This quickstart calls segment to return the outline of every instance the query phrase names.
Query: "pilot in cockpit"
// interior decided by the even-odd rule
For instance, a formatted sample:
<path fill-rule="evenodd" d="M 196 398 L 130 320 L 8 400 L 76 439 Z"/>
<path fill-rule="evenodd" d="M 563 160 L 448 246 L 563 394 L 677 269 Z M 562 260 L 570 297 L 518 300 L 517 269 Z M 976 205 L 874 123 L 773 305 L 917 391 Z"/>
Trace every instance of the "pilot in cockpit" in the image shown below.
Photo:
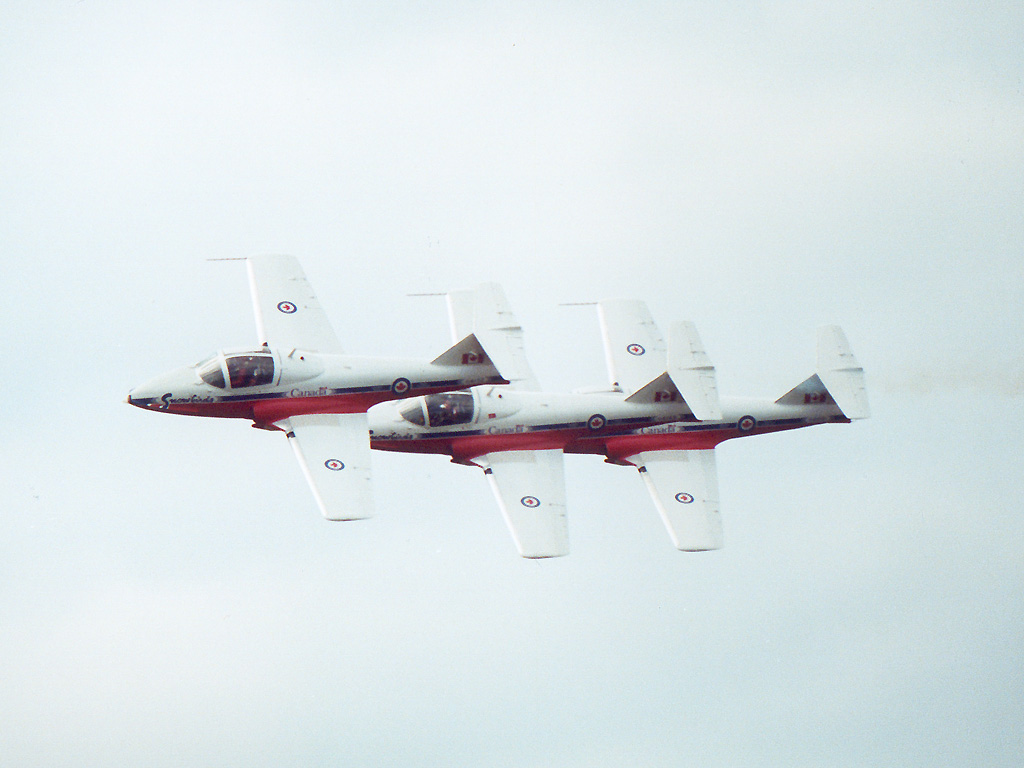
<path fill-rule="evenodd" d="M 473 398 L 469 393 L 449 393 L 429 396 L 426 399 L 429 422 L 430 427 L 438 427 L 466 423 L 472 419 L 473 411 Z"/>

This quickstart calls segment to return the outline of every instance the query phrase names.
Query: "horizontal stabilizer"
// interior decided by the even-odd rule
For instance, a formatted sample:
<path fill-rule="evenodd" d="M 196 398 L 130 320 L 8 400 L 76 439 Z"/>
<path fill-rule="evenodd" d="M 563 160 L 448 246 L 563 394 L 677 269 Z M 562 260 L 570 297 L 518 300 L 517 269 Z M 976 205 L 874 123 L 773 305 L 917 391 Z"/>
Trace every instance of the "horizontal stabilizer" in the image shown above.
<path fill-rule="evenodd" d="M 864 371 L 854 356 L 844 332 L 838 325 L 819 327 L 817 354 L 817 374 L 838 406 L 848 419 L 860 419 L 869 418 L 870 412 L 866 390 Z"/>
<path fill-rule="evenodd" d="M 702 551 L 718 549 L 723 546 L 723 534 L 719 506 L 716 461 L 713 449 L 701 450 L 681 450 L 649 451 L 626 457 L 626 461 L 637 466 L 658 511 L 677 549 L 685 551 Z"/>
<path fill-rule="evenodd" d="M 681 321 L 671 324 L 669 332 L 668 361 L 668 371 L 688 406 L 696 417 L 701 420 L 722 420 L 722 415 L 718 395 L 715 371 L 703 347 L 694 323 Z"/>
<path fill-rule="evenodd" d="M 452 291 L 447 294 L 450 324 L 454 340 L 462 340 L 470 334 L 474 336 L 499 374 L 517 388 L 531 391 L 540 389 L 526 356 L 523 338 L 523 330 L 511 309 L 501 286 L 496 283 L 483 283 L 469 290 Z"/>
<path fill-rule="evenodd" d="M 861 419 L 870 417 L 863 370 L 859 365 L 852 353 L 844 333 L 838 326 L 825 326 L 818 330 L 817 372 L 775 401 L 781 405 L 798 405 L 837 409 L 848 419 Z"/>
<path fill-rule="evenodd" d="M 717 390 L 715 371 L 703 349 L 694 324 L 689 322 L 678 322 L 671 327 L 668 355 L 669 370 L 660 374 L 626 398 L 626 402 L 641 403 L 660 403 L 683 402 L 696 418 L 703 421 L 722 419 Z"/>
<path fill-rule="evenodd" d="M 370 467 L 370 448 L 366 413 L 353 414 L 310 414 L 293 416 L 276 423 L 286 434 L 324 517 L 334 521 L 365 519 L 374 514 Z"/>
<path fill-rule="evenodd" d="M 491 453 L 474 458 L 473 462 L 483 468 L 520 554 L 526 558 L 546 558 L 567 555 L 569 550 L 565 495 L 563 453 L 559 450 L 541 450 L 537 451 L 508 451 Z"/>
<path fill-rule="evenodd" d="M 538 391 L 540 387 L 527 360 L 521 329 L 515 330 L 498 330 L 478 331 L 474 333 L 498 373 L 514 387 L 526 391 Z"/>

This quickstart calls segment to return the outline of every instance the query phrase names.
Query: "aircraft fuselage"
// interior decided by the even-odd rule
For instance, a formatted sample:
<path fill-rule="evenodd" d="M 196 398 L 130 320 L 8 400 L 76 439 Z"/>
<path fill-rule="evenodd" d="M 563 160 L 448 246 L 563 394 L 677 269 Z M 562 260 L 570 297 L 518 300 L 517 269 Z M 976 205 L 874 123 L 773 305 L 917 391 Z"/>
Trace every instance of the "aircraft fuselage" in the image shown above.
<path fill-rule="evenodd" d="M 457 462 L 469 462 L 473 457 L 497 451 L 558 449 L 568 453 L 595 453 L 616 462 L 644 450 L 678 450 L 711 448 L 727 439 L 833 422 L 849 422 L 830 399 L 806 405 L 782 405 L 772 401 L 742 398 L 722 400 L 722 419 L 713 421 L 698 421 L 682 402 L 654 403 L 628 403 L 620 392 L 558 394 L 522 392 L 506 387 L 483 387 L 460 393 L 448 393 L 377 405 L 368 411 L 371 446 L 379 450 L 450 455 Z M 464 398 L 455 422 L 442 408 L 456 397 Z"/>
<path fill-rule="evenodd" d="M 360 413 L 383 401 L 489 383 L 505 383 L 491 364 L 483 359 L 479 365 L 446 365 L 411 359 L 360 357 L 291 350 L 283 353 L 265 347 L 255 350 L 220 353 L 197 364 L 176 369 L 149 381 L 129 392 L 127 403 L 146 409 L 194 416 L 251 419 L 255 426 L 265 427 L 290 416 L 321 413 Z"/>

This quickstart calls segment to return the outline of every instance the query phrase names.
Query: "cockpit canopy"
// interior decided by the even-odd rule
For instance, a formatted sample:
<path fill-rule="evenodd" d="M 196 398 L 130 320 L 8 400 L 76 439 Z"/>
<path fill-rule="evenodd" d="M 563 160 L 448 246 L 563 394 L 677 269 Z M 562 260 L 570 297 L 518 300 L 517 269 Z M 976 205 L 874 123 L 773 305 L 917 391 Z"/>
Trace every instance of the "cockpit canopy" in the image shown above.
<path fill-rule="evenodd" d="M 412 399 L 400 406 L 399 413 L 406 420 L 418 426 L 440 427 L 470 423 L 474 417 L 475 408 L 473 395 L 468 392 L 452 392 L 425 396 Z"/>
<path fill-rule="evenodd" d="M 208 384 L 223 389 L 229 384 L 232 389 L 244 388 L 272 384 L 275 378 L 275 365 L 273 355 L 265 351 L 255 351 L 229 354 L 219 353 L 198 364 L 197 371 L 201 379 Z"/>

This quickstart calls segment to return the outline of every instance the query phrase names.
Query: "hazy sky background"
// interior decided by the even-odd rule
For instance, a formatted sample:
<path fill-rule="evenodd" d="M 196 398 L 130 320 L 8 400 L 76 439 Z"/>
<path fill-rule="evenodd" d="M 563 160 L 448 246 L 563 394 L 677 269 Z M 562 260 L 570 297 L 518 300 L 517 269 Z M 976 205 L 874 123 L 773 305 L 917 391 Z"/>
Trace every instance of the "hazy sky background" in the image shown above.
<path fill-rule="evenodd" d="M 1024 758 L 1024 407 L 1024 10 L 1019 3 L 346 3 L 82 2 L 0 5 L 0 242 L 5 342 L 0 529 L 0 766 L 322 766 L 1019 766 Z M 572 555 L 541 563 L 519 559 L 481 472 L 438 459 L 374 453 L 379 516 L 353 524 L 323 522 L 284 438 L 242 424 L 148 414 L 121 403 L 130 386 L 217 349 L 256 341 L 243 265 L 205 260 L 272 252 L 298 255 L 349 353 L 433 357 L 449 345 L 442 300 L 406 296 L 499 280 L 526 329 L 528 354 L 543 385 L 561 391 L 606 380 L 595 312 L 558 304 L 623 296 L 647 300 L 657 321 L 696 320 L 724 394 L 779 396 L 813 371 L 815 326 L 840 322 L 868 373 L 872 420 L 724 443 L 718 454 L 726 549 L 701 555 L 675 552 L 636 473 L 586 456 L 566 459 Z"/>

